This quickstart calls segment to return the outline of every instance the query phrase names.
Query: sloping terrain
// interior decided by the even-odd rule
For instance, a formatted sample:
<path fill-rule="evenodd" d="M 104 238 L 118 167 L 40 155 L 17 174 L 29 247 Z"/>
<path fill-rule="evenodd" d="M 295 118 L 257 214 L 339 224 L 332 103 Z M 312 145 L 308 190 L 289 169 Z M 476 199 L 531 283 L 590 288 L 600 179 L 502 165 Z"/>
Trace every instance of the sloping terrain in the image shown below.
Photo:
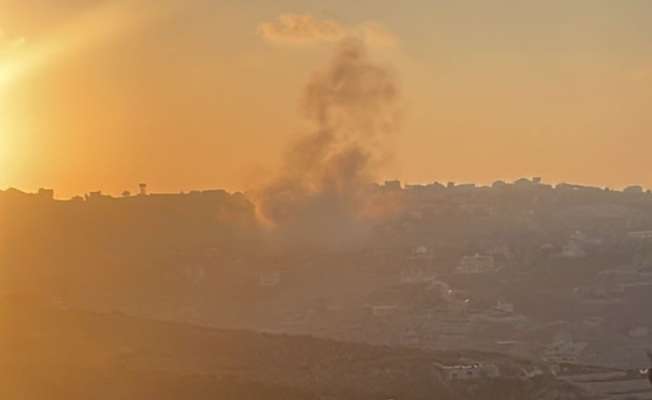
<path fill-rule="evenodd" d="M 549 376 L 531 382 L 509 378 L 465 384 L 454 384 L 441 380 L 432 363 L 452 361 L 455 355 L 346 343 L 302 337 L 280 336 L 240 331 L 219 330 L 134 318 L 118 314 L 103 314 L 57 309 L 11 300 L 0 305 L 1 346 L 0 373 L 0 396 L 4 399 L 143 399 L 311 399 L 316 398 L 353 399 L 468 399 L 547 399 L 562 393 L 569 398 L 579 398 L 575 391 Z"/>

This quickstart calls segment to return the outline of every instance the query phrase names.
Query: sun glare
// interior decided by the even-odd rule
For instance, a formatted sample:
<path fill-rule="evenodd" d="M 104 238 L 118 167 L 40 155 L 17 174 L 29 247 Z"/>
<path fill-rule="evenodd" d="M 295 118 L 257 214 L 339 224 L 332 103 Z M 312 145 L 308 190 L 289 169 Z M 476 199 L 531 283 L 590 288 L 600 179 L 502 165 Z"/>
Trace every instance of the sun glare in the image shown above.
<path fill-rule="evenodd" d="M 0 120 L 0 189 L 4 187 L 8 178 L 9 170 L 9 153 L 10 151 L 9 146 L 9 142 L 7 136 L 6 129 L 4 128 L 4 124 Z"/>
<path fill-rule="evenodd" d="M 69 53 L 73 53 L 81 51 L 88 47 L 127 32 L 132 29 L 143 26 L 149 21 L 155 18 L 161 18 L 164 14 L 163 8 L 155 13 L 145 13 L 143 8 L 139 8 L 127 1 L 115 1 L 91 8 L 49 34 L 46 39 L 33 42 L 28 39 L 17 39 L 4 60 L 0 56 L 0 91 L 3 86 L 11 83 L 34 69 L 42 67 Z"/>
<path fill-rule="evenodd" d="M 3 66 L 5 65 L 0 65 L 0 88 L 4 85 L 7 79 L 7 77 L 6 68 Z"/>
<path fill-rule="evenodd" d="M 10 123 L 8 109 L 6 85 L 9 83 L 10 79 L 7 66 L 1 59 L 0 61 L 0 190 L 4 187 L 9 179 L 8 175 L 10 166 L 9 157 L 11 151 L 10 146 Z"/>
<path fill-rule="evenodd" d="M 0 30 L 0 187 L 5 186 L 11 166 L 11 115 L 8 115 L 8 94 L 11 86 L 32 72 L 60 59 L 71 53 L 82 51 L 97 44 L 143 26 L 155 19 L 164 17 L 169 10 L 163 6 L 154 13 L 143 7 L 138 7 L 127 0 L 106 2 L 99 6 L 91 7 L 41 39 L 19 38 L 9 40 Z"/>

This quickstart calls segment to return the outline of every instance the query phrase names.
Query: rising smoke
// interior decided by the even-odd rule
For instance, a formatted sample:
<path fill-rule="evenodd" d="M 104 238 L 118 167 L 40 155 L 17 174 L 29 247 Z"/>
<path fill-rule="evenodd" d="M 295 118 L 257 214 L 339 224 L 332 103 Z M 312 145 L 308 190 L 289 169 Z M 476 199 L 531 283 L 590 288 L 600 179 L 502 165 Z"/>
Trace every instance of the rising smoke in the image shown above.
<path fill-rule="evenodd" d="M 395 47 L 399 40 L 381 25 L 373 21 L 369 21 L 354 25 L 346 25 L 334 20 L 317 18 L 308 14 L 290 14 L 281 14 L 276 20 L 261 23 L 258 27 L 258 34 L 266 41 L 273 44 L 303 44 L 336 43 L 349 38 L 355 38 L 362 41 L 369 46 L 381 48 Z"/>
<path fill-rule="evenodd" d="M 370 226 L 368 210 L 374 197 L 372 188 L 378 169 L 387 157 L 386 142 L 398 131 L 399 109 L 399 86 L 393 71 L 370 60 L 364 41 L 349 37 L 340 42 L 330 63 L 324 70 L 316 73 L 306 86 L 301 106 L 304 115 L 314 126 L 314 130 L 288 148 L 281 173 L 259 193 L 257 204 L 259 212 L 282 236 L 296 243 L 340 247 L 345 244 L 350 244 L 365 236 Z"/>

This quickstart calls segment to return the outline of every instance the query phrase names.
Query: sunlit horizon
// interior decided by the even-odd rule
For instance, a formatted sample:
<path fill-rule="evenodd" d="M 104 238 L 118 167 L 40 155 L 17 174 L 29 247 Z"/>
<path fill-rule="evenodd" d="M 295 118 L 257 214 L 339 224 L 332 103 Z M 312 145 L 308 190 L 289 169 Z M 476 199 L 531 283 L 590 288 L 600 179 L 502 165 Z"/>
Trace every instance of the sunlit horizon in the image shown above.
<path fill-rule="evenodd" d="M 142 180 L 166 192 L 217 187 L 244 192 L 274 178 L 287 146 L 309 128 L 299 108 L 304 83 L 328 58 L 333 45 L 344 37 L 354 36 L 368 43 L 374 57 L 397 73 L 403 98 L 400 133 L 392 139 L 393 150 L 374 179 L 399 179 L 405 183 L 462 182 L 482 184 L 539 175 L 552 184 L 563 182 L 618 188 L 634 185 L 652 186 L 652 175 L 644 168 L 651 124 L 645 109 L 650 97 L 645 88 L 652 77 L 645 39 L 651 32 L 641 21 L 650 11 L 648 3 L 628 2 L 615 15 L 606 2 L 562 2 L 514 7 L 481 7 L 478 15 L 448 2 L 435 2 L 419 16 L 407 9 L 394 13 L 386 3 L 375 4 L 373 14 L 358 8 L 347 13 L 345 3 L 332 3 L 332 12 L 282 3 L 251 8 L 198 2 L 186 7 L 176 0 L 167 0 L 156 7 L 125 1 L 97 1 L 61 8 L 45 5 L 34 13 L 21 1 L 4 0 L 5 20 L 0 20 L 1 162 L 4 170 L 0 186 L 30 191 L 49 186 L 65 197 L 100 189 L 116 194 Z M 427 14 L 433 18 L 433 24 L 413 24 Z"/>

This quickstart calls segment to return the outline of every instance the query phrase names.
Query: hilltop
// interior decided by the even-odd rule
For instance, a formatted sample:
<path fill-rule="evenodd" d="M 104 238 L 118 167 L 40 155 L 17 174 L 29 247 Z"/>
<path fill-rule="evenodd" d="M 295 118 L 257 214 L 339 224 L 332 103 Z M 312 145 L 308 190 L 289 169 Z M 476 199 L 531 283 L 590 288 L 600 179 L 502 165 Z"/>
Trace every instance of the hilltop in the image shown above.
<path fill-rule="evenodd" d="M 407 346 L 424 350 L 480 350 L 514 355 L 544 362 L 552 371 L 565 362 L 629 369 L 648 367 L 645 353 L 652 330 L 652 314 L 648 312 L 652 296 L 652 194 L 637 185 L 620 191 L 566 184 L 551 186 L 538 179 L 524 179 L 513 183 L 497 182 L 491 186 L 449 184 L 405 185 L 393 181 L 367 188 L 376 204 L 389 205 L 379 217 L 365 222 L 363 233 L 341 247 L 317 240 L 330 232 L 318 223 L 307 235 L 314 235 L 308 246 L 296 236 L 287 237 L 267 227 L 257 218 L 255 204 L 245 194 L 210 191 L 179 194 L 147 194 L 115 198 L 97 193 L 71 200 L 56 200 L 49 190 L 30 195 L 13 190 L 0 192 L 0 252 L 3 270 L 0 280 L 0 294 L 28 294 L 54 305 L 104 312 L 116 310 L 137 316 L 226 328 L 309 335 L 343 341 L 378 345 Z"/>

